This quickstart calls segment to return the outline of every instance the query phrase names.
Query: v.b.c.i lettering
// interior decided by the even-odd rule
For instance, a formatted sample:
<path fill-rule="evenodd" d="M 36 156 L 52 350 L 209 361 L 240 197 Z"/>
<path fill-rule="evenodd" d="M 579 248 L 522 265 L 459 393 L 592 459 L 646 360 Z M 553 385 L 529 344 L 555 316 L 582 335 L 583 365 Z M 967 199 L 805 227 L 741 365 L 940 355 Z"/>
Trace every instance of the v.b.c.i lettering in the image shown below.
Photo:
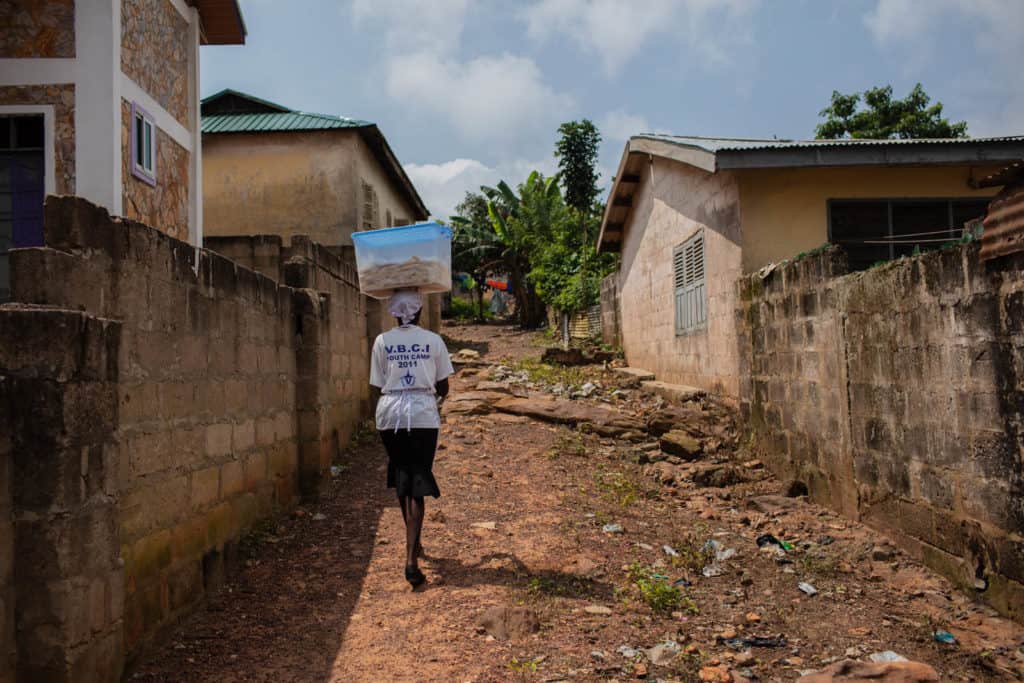
<path fill-rule="evenodd" d="M 430 353 L 430 344 L 422 345 L 415 343 L 408 347 L 402 344 L 391 346 L 385 345 L 385 350 L 387 354 L 398 353 Z"/>

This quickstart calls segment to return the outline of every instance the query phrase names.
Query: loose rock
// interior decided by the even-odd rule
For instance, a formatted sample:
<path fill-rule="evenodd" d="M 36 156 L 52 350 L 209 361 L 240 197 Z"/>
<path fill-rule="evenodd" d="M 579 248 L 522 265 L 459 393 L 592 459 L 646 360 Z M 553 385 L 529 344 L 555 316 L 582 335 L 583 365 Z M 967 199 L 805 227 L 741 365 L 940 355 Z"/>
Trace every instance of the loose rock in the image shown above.
<path fill-rule="evenodd" d="M 802 683 L 936 683 L 940 680 L 937 672 L 930 666 L 917 662 L 892 662 L 870 663 L 844 660 L 817 672 L 799 678 Z"/>
<path fill-rule="evenodd" d="M 540 631 L 540 621 L 537 613 L 530 609 L 523 607 L 493 607 L 484 612 L 478 619 L 478 628 L 499 640 L 505 640 L 524 637 Z"/>

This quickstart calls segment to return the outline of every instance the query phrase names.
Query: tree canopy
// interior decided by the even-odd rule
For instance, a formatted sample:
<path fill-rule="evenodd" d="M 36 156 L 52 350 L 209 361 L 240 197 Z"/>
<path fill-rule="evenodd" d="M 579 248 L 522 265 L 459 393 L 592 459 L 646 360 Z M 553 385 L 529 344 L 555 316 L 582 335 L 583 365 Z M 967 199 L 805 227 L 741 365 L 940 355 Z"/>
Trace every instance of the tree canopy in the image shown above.
<path fill-rule="evenodd" d="M 929 106 L 930 98 L 918 82 L 905 99 L 893 99 L 893 90 L 890 85 L 869 89 L 862 93 L 843 94 L 833 90 L 830 105 L 818 114 L 827 119 L 816 127 L 816 137 L 820 139 L 859 138 L 883 139 L 894 138 L 955 138 L 967 136 L 967 122 L 952 123 L 942 116 L 943 106 L 941 101 Z M 858 108 L 863 101 L 864 108 Z"/>
<path fill-rule="evenodd" d="M 588 119 L 563 123 L 558 130 L 560 137 L 555 146 L 555 156 L 558 162 L 565 203 L 582 214 L 591 213 L 599 192 L 597 185 L 598 175 L 596 167 L 601 136 L 595 125 Z"/>
<path fill-rule="evenodd" d="M 514 187 L 504 180 L 493 187 L 481 187 L 480 193 L 468 193 L 451 220 L 455 230 L 453 253 L 455 269 L 470 273 L 479 283 L 484 276 L 502 274 L 508 276 L 521 325 L 534 328 L 543 321 L 545 304 L 568 314 L 579 311 L 598 302 L 601 278 L 614 268 L 616 256 L 596 253 L 596 236 L 600 223 L 602 208 L 598 201 L 596 161 L 600 134 L 590 121 L 564 123 L 559 129 L 561 136 L 554 150 L 563 171 L 554 177 L 545 177 L 536 170 Z"/>

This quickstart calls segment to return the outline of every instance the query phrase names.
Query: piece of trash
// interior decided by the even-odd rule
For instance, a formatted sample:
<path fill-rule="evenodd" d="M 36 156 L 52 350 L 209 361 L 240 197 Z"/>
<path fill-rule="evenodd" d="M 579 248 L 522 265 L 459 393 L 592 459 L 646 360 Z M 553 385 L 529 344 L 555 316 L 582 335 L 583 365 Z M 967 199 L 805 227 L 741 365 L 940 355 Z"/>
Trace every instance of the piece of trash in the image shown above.
<path fill-rule="evenodd" d="M 490 530 L 496 530 L 496 522 L 492 521 L 486 522 L 479 522 L 473 523 L 469 526 L 475 528 Z"/>
<path fill-rule="evenodd" d="M 724 549 L 716 551 L 716 560 L 720 561 L 724 561 L 736 556 L 737 552 L 735 549 L 729 548 Z"/>
<path fill-rule="evenodd" d="M 662 549 L 666 555 L 674 558 L 679 557 L 679 553 L 669 545 L 662 545 Z"/>
<path fill-rule="evenodd" d="M 835 538 L 829 535 L 825 535 L 818 539 L 818 544 L 823 546 L 827 546 L 832 544 L 835 542 Z"/>
<path fill-rule="evenodd" d="M 603 525 L 602 530 L 606 533 L 614 534 L 623 533 L 624 531 L 623 527 L 619 524 L 615 523 L 611 523 Z"/>
<path fill-rule="evenodd" d="M 724 572 L 720 566 L 716 565 L 709 565 L 704 567 L 702 571 L 702 575 L 707 578 L 712 578 L 722 576 Z"/>
<path fill-rule="evenodd" d="M 681 586 L 688 587 L 692 585 L 691 581 L 686 577 L 682 577 L 673 582 L 673 586 Z"/>
<path fill-rule="evenodd" d="M 344 467 L 339 465 L 330 465 L 330 470 L 332 477 L 338 477 L 344 471 Z"/>
<path fill-rule="evenodd" d="M 628 659 L 632 659 L 636 657 L 638 653 L 637 650 L 627 645 L 621 645 L 616 651 L 624 657 Z"/>
<path fill-rule="evenodd" d="M 730 638 L 726 639 L 719 637 L 718 641 L 732 649 L 739 650 L 743 650 L 754 647 L 769 648 L 783 648 L 789 646 L 785 636 L 779 635 L 780 636 L 770 637 Z"/>
<path fill-rule="evenodd" d="M 327 519 L 326 515 L 325 515 L 321 513 L 317 513 L 312 516 L 312 520 L 317 521 L 322 521 Z"/>
<path fill-rule="evenodd" d="M 646 543 L 639 542 L 639 543 L 635 544 L 640 548 L 647 551 L 650 551 L 654 549 L 654 547 Z"/>
<path fill-rule="evenodd" d="M 606 606 L 600 605 L 588 605 L 583 610 L 589 614 L 602 615 L 610 615 L 613 613 L 612 609 Z"/>
<path fill-rule="evenodd" d="M 874 653 L 869 656 L 869 660 L 876 663 L 891 662 L 905 662 L 909 660 L 901 655 L 890 650 L 891 651 L 885 651 Z"/>
<path fill-rule="evenodd" d="M 805 582 L 800 582 L 798 585 L 798 589 L 809 596 L 817 595 L 818 591 L 812 584 Z"/>
<path fill-rule="evenodd" d="M 669 579 L 669 576 L 663 574 L 657 573 L 651 573 L 650 578 L 657 580 L 665 580 Z"/>
<path fill-rule="evenodd" d="M 591 513 L 586 513 L 585 512 L 584 517 L 589 518 L 594 518 L 596 517 L 596 513 L 589 512 Z"/>
<path fill-rule="evenodd" d="M 590 654 L 591 658 L 600 660 L 604 660 L 607 656 L 606 653 L 600 650 L 593 650 Z"/>
<path fill-rule="evenodd" d="M 954 635 L 947 631 L 943 630 L 938 630 L 933 633 L 933 638 L 935 641 L 947 644 L 956 644 L 957 641 Z"/>

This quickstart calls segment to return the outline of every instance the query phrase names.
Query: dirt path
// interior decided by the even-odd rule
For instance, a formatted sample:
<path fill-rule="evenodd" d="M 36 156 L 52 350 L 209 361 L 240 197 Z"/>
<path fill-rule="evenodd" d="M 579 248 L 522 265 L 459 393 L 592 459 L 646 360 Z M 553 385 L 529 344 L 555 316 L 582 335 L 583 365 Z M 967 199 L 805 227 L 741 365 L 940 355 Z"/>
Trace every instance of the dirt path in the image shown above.
<path fill-rule="evenodd" d="M 739 499 L 758 490 L 666 488 L 655 483 L 629 458 L 624 444 L 521 418 L 493 414 L 452 418 L 444 427 L 435 471 L 444 497 L 428 502 L 424 538 L 429 585 L 413 594 L 403 579 L 403 530 L 399 508 L 384 488 L 384 455 L 374 436 L 357 445 L 321 503 L 292 513 L 251 539 L 249 566 L 202 611 L 184 623 L 135 670 L 132 681 L 526 681 L 654 679 L 692 681 L 703 667 L 716 665 L 771 681 L 795 680 L 801 670 L 819 668 L 833 659 L 890 650 L 934 666 L 946 680 L 1013 680 L 1012 667 L 1021 665 L 1024 629 L 994 617 L 900 555 L 872 557 L 883 538 L 815 506 L 799 503 L 773 516 L 750 513 Z M 539 356 L 534 337 L 495 327 L 446 328 L 445 332 L 490 358 Z M 492 606 L 522 606 L 539 615 L 540 633 L 511 641 L 498 641 L 475 628 L 480 613 Z M 690 578 L 684 601 L 659 612 L 647 605 L 635 579 L 658 585 L 658 576 Z M 753 539 L 767 531 L 805 546 L 785 565 L 758 549 Z M 619 647 L 648 648 L 665 641 L 677 642 L 682 651 L 662 667 L 618 653 Z M 701 577 L 702 549 L 709 539 L 737 551 L 716 578 Z M 785 647 L 733 648 L 722 639 L 782 635 Z M 955 633 L 958 645 L 937 644 L 931 634 L 940 628 Z M 480 378 L 459 373 L 453 391 L 466 391 Z M 811 598 L 795 589 L 798 581 L 812 582 L 820 592 Z M 604 533 L 608 523 L 621 524 L 624 533 Z M 661 546 L 669 545 L 683 557 L 671 559 Z M 778 484 L 759 483 L 761 493 Z"/>

